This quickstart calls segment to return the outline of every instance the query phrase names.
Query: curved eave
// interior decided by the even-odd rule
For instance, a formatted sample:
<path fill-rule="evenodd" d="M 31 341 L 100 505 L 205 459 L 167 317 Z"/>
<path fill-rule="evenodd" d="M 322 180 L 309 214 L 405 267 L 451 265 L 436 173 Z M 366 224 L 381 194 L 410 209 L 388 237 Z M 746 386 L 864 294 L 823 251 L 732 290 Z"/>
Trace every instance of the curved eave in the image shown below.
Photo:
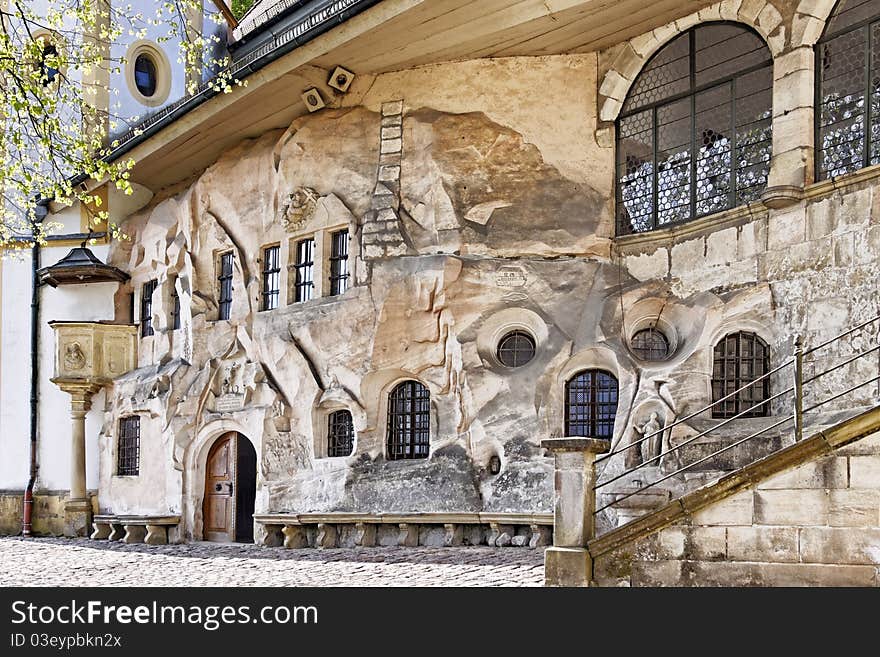
<path fill-rule="evenodd" d="M 124 282 L 130 279 L 129 275 L 117 268 L 110 265 L 86 265 L 82 266 L 59 267 L 53 266 L 38 270 L 40 284 L 48 284 L 54 288 L 60 285 L 74 285 L 107 282 Z"/>

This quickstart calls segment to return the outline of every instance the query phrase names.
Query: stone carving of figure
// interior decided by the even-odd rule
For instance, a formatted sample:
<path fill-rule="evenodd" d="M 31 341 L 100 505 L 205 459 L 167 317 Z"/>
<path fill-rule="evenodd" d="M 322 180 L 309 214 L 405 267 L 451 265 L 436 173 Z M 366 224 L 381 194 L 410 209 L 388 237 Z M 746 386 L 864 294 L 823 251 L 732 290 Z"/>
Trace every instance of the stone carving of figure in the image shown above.
<path fill-rule="evenodd" d="M 661 453 L 662 445 L 662 426 L 659 421 L 657 412 L 652 412 L 648 420 L 641 425 L 634 425 L 633 429 L 637 436 L 645 437 L 650 436 L 648 439 L 641 443 L 640 448 L 642 462 L 647 462 L 655 458 L 650 465 L 659 466 L 659 459 L 656 459 Z M 636 437 L 636 441 L 640 438 Z"/>
<path fill-rule="evenodd" d="M 71 370 L 79 370 L 85 367 L 86 359 L 79 343 L 77 342 L 73 342 L 66 345 L 64 360 L 66 367 Z"/>

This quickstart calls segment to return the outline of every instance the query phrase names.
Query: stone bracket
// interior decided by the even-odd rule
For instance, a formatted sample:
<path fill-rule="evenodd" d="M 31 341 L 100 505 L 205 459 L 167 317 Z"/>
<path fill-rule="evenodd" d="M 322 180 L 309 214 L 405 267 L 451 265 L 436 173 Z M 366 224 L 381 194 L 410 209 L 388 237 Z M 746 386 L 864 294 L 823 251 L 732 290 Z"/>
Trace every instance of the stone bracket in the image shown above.
<path fill-rule="evenodd" d="M 283 543 L 283 547 L 289 549 L 298 549 L 308 547 L 308 538 L 305 530 L 302 526 L 296 525 L 284 525 L 280 532 L 284 535 Z"/>

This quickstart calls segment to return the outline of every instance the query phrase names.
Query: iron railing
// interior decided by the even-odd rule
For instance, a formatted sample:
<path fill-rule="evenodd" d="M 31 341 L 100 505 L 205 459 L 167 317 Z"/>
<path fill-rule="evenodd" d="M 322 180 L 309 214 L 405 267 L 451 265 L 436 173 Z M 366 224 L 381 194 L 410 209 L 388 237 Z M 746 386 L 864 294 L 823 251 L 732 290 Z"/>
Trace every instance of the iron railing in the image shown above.
<path fill-rule="evenodd" d="M 777 419 L 768 425 L 707 455 L 690 462 L 667 473 L 659 472 L 654 480 L 643 484 L 633 478 L 633 486 L 620 493 L 609 493 L 611 500 L 603 504 L 598 503 L 594 514 L 599 514 L 632 497 L 675 477 L 680 477 L 695 467 L 789 422 L 793 422 L 794 441 L 803 439 L 805 415 L 872 383 L 880 382 L 880 358 L 877 363 L 878 374 L 864 381 L 859 382 L 820 401 L 804 407 L 806 386 L 829 374 L 880 351 L 880 315 L 852 327 L 847 331 L 809 349 L 803 349 L 803 339 L 797 335 L 794 345 L 794 355 L 776 367 L 712 403 L 626 445 L 612 450 L 596 460 L 596 465 L 632 449 L 640 449 L 642 444 L 656 437 L 660 436 L 661 448 L 659 454 L 621 472 L 612 475 L 598 482 L 594 487 L 597 492 L 615 482 L 620 481 L 637 473 L 654 474 L 646 469 L 654 463 L 659 465 L 664 458 L 677 453 L 681 454 L 682 449 L 752 411 L 754 407 L 767 405 L 790 394 L 792 412 Z M 716 406 L 775 375 L 781 376 L 789 370 L 792 374 L 792 384 L 732 416 L 684 440 L 673 447 L 663 450 L 663 435 L 671 436 L 673 428 L 709 412 Z M 839 345 L 844 339 L 874 324 L 878 324 L 878 332 L 873 345 L 810 376 L 804 376 L 805 359 L 833 345 Z M 880 386 L 878 386 L 878 399 L 880 399 Z M 743 462 L 738 468 L 749 464 Z"/>

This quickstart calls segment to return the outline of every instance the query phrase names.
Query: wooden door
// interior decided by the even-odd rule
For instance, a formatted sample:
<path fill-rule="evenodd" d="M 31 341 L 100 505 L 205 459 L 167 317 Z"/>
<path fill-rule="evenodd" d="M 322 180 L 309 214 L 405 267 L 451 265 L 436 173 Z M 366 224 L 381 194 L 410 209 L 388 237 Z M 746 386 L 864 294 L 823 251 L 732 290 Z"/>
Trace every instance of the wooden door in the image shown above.
<path fill-rule="evenodd" d="M 204 525 L 203 538 L 208 541 L 231 542 L 235 540 L 235 499 L 236 433 L 230 433 L 218 439 L 211 448 L 207 460 L 203 511 Z"/>

